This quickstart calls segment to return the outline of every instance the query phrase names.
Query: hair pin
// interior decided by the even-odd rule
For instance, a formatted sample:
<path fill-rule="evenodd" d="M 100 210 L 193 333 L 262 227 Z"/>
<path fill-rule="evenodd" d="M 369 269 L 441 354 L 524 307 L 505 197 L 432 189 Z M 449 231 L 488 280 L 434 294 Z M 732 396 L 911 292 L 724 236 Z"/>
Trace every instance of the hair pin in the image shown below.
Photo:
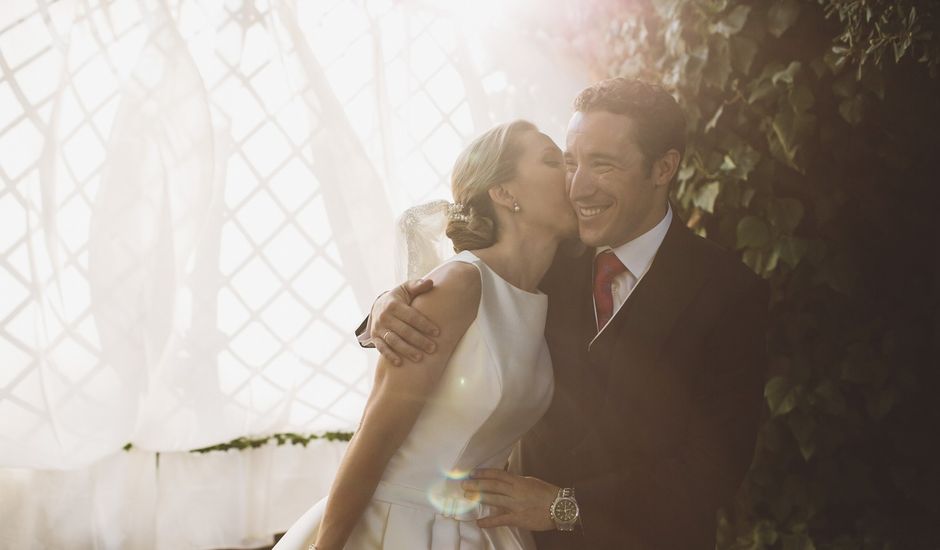
<path fill-rule="evenodd" d="M 466 223 L 470 221 L 470 217 L 466 212 L 466 206 L 462 203 L 452 203 L 448 205 L 447 212 L 448 219 L 459 221 Z"/>

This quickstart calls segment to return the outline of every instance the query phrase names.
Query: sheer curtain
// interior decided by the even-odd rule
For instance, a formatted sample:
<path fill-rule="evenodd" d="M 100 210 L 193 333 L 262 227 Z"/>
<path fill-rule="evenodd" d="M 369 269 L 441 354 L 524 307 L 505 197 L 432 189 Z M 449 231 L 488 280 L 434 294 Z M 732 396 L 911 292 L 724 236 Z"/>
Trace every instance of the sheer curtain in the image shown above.
<path fill-rule="evenodd" d="M 560 139 L 572 96 L 588 80 L 576 61 L 563 57 L 566 36 L 551 31 L 555 22 L 492 2 L 455 10 L 449 2 L 341 1 L 15 0 L 0 10 L 0 280 L 0 547 L 184 548 L 247 547 L 265 543 L 327 489 L 344 446 L 327 442 L 202 455 L 186 451 L 248 435 L 354 429 L 370 387 L 372 358 L 350 336 L 375 294 L 393 284 L 393 218 L 411 204 L 448 196 L 447 175 L 456 154 L 469 139 L 494 123 L 522 116 Z"/>

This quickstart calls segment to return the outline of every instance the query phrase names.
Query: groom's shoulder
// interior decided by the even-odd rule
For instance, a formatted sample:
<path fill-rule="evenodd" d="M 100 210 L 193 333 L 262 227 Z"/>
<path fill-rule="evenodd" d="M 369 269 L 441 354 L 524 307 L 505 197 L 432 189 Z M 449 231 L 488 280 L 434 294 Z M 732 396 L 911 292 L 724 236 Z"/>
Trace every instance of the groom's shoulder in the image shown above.
<path fill-rule="evenodd" d="M 712 272 L 713 277 L 735 287 L 751 287 L 764 285 L 767 283 L 745 264 L 738 253 L 716 242 L 688 230 L 688 243 L 697 261 L 702 263 L 707 270 Z"/>

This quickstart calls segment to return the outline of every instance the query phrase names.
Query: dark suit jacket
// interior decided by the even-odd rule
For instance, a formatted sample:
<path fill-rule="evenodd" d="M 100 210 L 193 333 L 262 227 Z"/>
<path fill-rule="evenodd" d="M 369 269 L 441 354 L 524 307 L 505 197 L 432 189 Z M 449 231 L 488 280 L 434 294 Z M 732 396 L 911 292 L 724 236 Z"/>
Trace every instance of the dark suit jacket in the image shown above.
<path fill-rule="evenodd" d="M 751 462 L 761 411 L 766 356 L 765 337 L 769 286 L 729 252 L 692 233 L 676 215 L 649 270 L 599 338 L 589 347 L 595 332 L 592 292 L 593 248 L 574 258 L 559 254 L 541 286 L 549 298 L 546 336 L 554 364 L 555 394 L 550 410 L 522 442 L 518 457 L 523 473 L 565 487 L 574 487 L 582 515 L 582 526 L 573 533 L 549 532 L 535 533 L 539 550 L 572 549 L 638 549 L 714 550 L 717 508 L 731 500 Z"/>

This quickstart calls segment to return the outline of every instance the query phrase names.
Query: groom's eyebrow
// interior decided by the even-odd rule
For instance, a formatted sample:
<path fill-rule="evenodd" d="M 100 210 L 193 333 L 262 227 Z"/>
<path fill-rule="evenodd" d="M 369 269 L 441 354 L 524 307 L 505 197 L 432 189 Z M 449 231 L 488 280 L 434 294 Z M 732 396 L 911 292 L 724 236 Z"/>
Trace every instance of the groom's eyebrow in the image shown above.
<path fill-rule="evenodd" d="M 620 162 L 620 158 L 614 155 L 609 154 L 605 153 L 592 153 L 588 155 L 589 160 L 598 160 L 611 162 L 618 163 Z"/>
<path fill-rule="evenodd" d="M 610 162 L 617 163 L 621 163 L 621 158 L 615 155 L 607 153 L 589 153 L 587 159 L 592 161 L 597 160 Z M 574 159 L 574 154 L 568 151 L 564 151 L 564 157 L 567 159 Z"/>

